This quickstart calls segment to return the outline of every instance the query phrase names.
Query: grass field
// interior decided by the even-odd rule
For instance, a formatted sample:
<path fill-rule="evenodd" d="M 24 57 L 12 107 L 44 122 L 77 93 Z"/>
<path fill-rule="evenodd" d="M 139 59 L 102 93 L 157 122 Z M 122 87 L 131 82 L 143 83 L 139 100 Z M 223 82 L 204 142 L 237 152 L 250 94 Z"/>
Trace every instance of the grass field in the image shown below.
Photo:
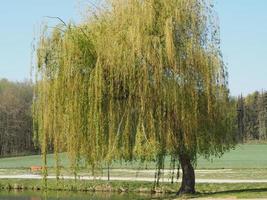
<path fill-rule="evenodd" d="M 214 158 L 210 161 L 200 158 L 198 159 L 196 171 L 196 179 L 211 179 L 242 180 L 259 180 L 263 179 L 267 180 L 267 144 L 244 144 L 236 147 L 235 149 L 225 153 L 221 158 Z M 225 198 L 231 197 L 240 198 L 254 198 L 267 197 L 267 183 L 262 183 L 216 184 L 201 184 L 197 183 L 197 191 L 201 193 L 198 196 L 199 197 L 214 199 L 218 197 Z M 41 156 L 35 156 L 16 157 L 8 158 L 4 158 L 0 159 L 0 175 L 11 174 L 21 174 L 30 173 L 29 166 L 37 165 L 41 165 L 42 161 Z M 153 177 L 155 172 L 152 170 L 156 167 L 154 163 L 141 164 L 138 162 L 133 162 L 129 163 L 114 163 L 110 172 L 111 176 L 130 177 Z M 126 183 L 113 181 L 114 188 L 126 187 L 130 186 L 133 190 L 139 187 L 151 189 L 153 183 L 139 182 Z M 0 185 L 5 186 L 11 184 L 20 184 L 28 186 L 34 186 L 42 184 L 37 180 L 22 180 L 16 179 L 14 180 L 1 180 Z M 68 165 L 67 155 L 62 153 L 61 159 L 64 166 Z M 53 155 L 48 155 L 48 166 L 53 168 Z M 87 188 L 91 184 L 96 184 L 93 182 L 88 182 L 81 182 L 80 188 L 86 185 Z M 178 188 L 178 184 L 168 185 L 168 188 L 174 191 Z M 80 175 L 90 175 L 89 170 L 81 170 Z M 108 171 L 104 170 L 102 172 L 98 172 L 99 175 L 106 175 Z M 50 175 L 54 173 L 54 169 L 50 167 L 49 172 Z M 64 169 L 63 174 L 69 174 L 70 170 Z M 168 169 L 169 163 L 168 158 L 165 165 Z M 165 172 L 164 177 L 171 175 Z M 52 189 L 55 183 L 51 180 Z M 66 187 L 72 187 L 71 184 L 66 184 Z M 161 186 L 166 189 L 166 184 L 165 183 Z M 122 186 L 119 184 L 125 184 Z"/>
<path fill-rule="evenodd" d="M 241 180 L 267 180 L 267 144 L 244 144 L 236 147 L 236 149 L 227 152 L 220 158 L 215 158 L 210 161 L 200 158 L 199 158 L 196 169 L 196 179 Z M 111 166 L 110 175 L 114 177 L 142 177 L 153 178 L 155 174 L 155 163 L 149 163 L 143 164 L 136 161 L 135 162 L 123 163 L 116 162 Z M 30 166 L 42 165 L 42 161 L 41 156 L 37 155 L 33 156 L 5 158 L 0 159 L 0 175 L 26 174 L 30 173 Z M 53 156 L 51 153 L 48 157 L 49 174 L 52 175 L 56 172 L 53 168 L 54 162 Z M 95 176 L 107 176 L 107 169 L 95 171 Z M 82 169 L 79 173 L 80 176 L 92 175 L 90 170 L 86 169 Z M 67 154 L 62 154 L 61 159 L 64 166 L 68 166 Z M 70 175 L 73 173 L 66 167 L 61 172 L 62 175 Z M 171 175 L 171 171 L 165 170 L 163 177 L 168 180 Z M 167 158 L 165 166 L 166 170 L 170 166 Z"/>
<path fill-rule="evenodd" d="M 235 169 L 252 168 L 256 168 L 260 169 L 265 168 L 267 169 L 267 144 L 244 144 L 236 147 L 235 149 L 225 153 L 221 158 L 214 158 L 210 160 L 202 159 L 204 158 L 199 158 L 197 164 L 197 169 Z M 0 159 L 0 169 L 8 169 L 13 168 L 17 169 L 22 168 L 28 168 L 34 165 L 42 165 L 42 159 L 38 154 L 33 156 L 15 157 L 8 158 L 4 158 Z M 139 162 L 130 162 L 128 163 L 115 163 L 110 167 L 117 168 L 123 168 L 138 169 L 138 168 L 142 169 L 146 167 L 154 170 L 155 164 L 153 163 L 142 164 Z M 62 165 L 67 167 L 68 162 L 66 154 L 62 154 L 61 157 Z M 51 167 L 54 165 L 53 155 L 49 154 L 48 157 L 48 166 Z M 167 160 L 165 165 L 167 169 L 170 165 L 167 158 Z"/>
<path fill-rule="evenodd" d="M 202 169 L 205 168 L 209 169 L 212 168 L 240 169 L 245 168 L 267 168 L 267 144 L 244 144 L 242 145 L 238 145 L 235 149 L 225 153 L 221 158 L 214 158 L 211 162 L 206 160 L 202 158 L 198 160 L 198 168 Z"/>

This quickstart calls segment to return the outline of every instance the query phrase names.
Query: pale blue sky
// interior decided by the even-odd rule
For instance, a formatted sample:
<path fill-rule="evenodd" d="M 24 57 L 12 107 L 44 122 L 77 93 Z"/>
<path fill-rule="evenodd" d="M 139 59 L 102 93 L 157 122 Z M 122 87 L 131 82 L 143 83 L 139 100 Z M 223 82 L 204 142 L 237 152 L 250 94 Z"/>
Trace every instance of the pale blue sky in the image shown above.
<path fill-rule="evenodd" d="M 241 93 L 247 94 L 256 90 L 267 89 L 267 0 L 217 0 L 216 8 L 220 19 L 222 48 L 224 59 L 228 66 L 229 76 L 229 84 L 232 95 L 237 95 Z M 45 20 L 44 16 L 56 16 L 60 17 L 65 21 L 72 20 L 77 21 L 79 18 L 79 12 L 82 6 L 81 2 L 90 0 L 1 0 L 0 7 L 0 78 L 7 78 L 13 80 L 22 80 L 30 78 L 31 44 L 34 37 L 34 31 L 38 30 L 41 22 Z"/>

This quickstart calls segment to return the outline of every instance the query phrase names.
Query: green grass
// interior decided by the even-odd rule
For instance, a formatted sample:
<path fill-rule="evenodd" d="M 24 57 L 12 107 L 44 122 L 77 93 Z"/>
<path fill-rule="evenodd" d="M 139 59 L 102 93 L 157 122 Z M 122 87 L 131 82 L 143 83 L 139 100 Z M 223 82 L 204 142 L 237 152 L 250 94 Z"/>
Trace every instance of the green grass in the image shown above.
<path fill-rule="evenodd" d="M 227 152 L 220 158 L 214 158 L 212 162 L 199 157 L 197 169 L 213 169 L 215 170 L 203 171 L 196 171 L 196 177 L 203 179 L 267 179 L 267 144 L 244 144 L 236 147 L 236 149 Z M 197 184 L 197 189 L 200 193 L 196 197 L 208 197 L 213 199 L 219 197 L 252 198 L 267 197 L 267 184 L 251 183 L 240 184 Z M 118 190 L 150 192 L 153 187 L 153 183 L 141 182 L 132 182 L 114 181 L 110 183 L 98 181 L 79 181 L 76 183 L 70 180 L 65 180 L 64 183 L 56 184 L 55 180 L 49 180 L 48 188 L 49 187 L 51 191 L 59 188 L 62 190 L 85 190 L 92 191 L 96 188 L 101 189 L 118 191 Z M 36 156 L 30 156 L 5 158 L 0 159 L 0 174 L 21 174 L 29 171 L 29 167 L 35 165 L 42 165 L 42 158 L 37 154 Z M 31 190 L 37 190 L 42 188 L 42 182 L 39 180 L 0 180 L 0 187 L 3 191 L 16 185 L 20 185 Z M 117 162 L 112 165 L 113 169 L 119 168 L 128 169 L 143 169 L 147 168 L 154 169 L 154 163 L 141 164 L 140 162 L 123 163 Z M 173 185 L 165 183 L 167 184 L 162 184 L 158 190 L 169 192 L 175 192 L 179 186 L 179 184 Z M 121 171 L 111 170 L 111 176 L 135 176 L 136 172 L 133 171 L 125 173 Z M 140 177 L 153 177 L 153 172 L 138 172 Z M 48 155 L 48 166 L 53 168 L 54 162 L 53 155 Z M 61 154 L 61 159 L 64 166 L 68 165 L 67 154 Z M 223 171 L 216 171 L 216 169 L 230 169 Z M 88 170 L 82 170 L 81 173 L 88 173 Z M 168 168 L 169 164 L 167 159 L 166 168 Z M 48 170 L 53 173 L 53 169 Z M 107 173 L 104 170 L 104 175 Z"/>
<path fill-rule="evenodd" d="M 225 168 L 231 169 L 254 168 L 267 168 L 267 144 L 244 144 L 236 147 L 236 149 L 230 151 L 225 153 L 221 158 L 214 158 L 210 161 L 200 157 L 197 163 L 197 169 L 220 169 Z M 33 156 L 16 157 L 8 158 L 4 158 L 0 159 L 0 169 L 21 168 L 28 168 L 34 165 L 42 165 L 42 159 L 38 154 Z M 118 162 L 114 163 L 111 167 L 116 168 L 133 168 L 137 169 L 139 168 L 143 169 L 147 167 L 152 169 L 156 168 L 154 163 L 145 163 L 143 164 L 139 162 L 135 161 L 133 162 L 127 162 L 129 163 L 122 162 Z M 68 160 L 66 154 L 61 154 L 62 166 L 68 166 Z M 48 157 L 48 166 L 53 168 L 54 162 L 53 156 L 51 153 Z M 168 158 L 165 165 L 167 169 L 170 166 Z"/>
<path fill-rule="evenodd" d="M 213 160 L 212 161 L 208 161 L 202 158 L 198 159 L 197 168 L 203 169 L 206 168 L 208 169 L 213 168 L 228 168 L 232 169 L 251 168 L 267 168 L 267 144 L 244 144 L 242 145 L 238 145 L 235 149 L 225 153 L 221 158 L 213 158 Z"/>
<path fill-rule="evenodd" d="M 0 169 L 10 169 L 29 168 L 32 166 L 38 166 L 42 165 L 42 159 L 40 155 L 33 155 L 31 156 L 26 156 L 16 157 L 4 158 L 0 159 Z M 53 154 L 49 154 L 47 157 L 49 167 L 53 167 L 54 165 L 54 156 Z M 66 154 L 62 154 L 62 164 L 64 165 L 68 165 L 68 162 Z"/>
<path fill-rule="evenodd" d="M 200 193 L 196 196 L 198 197 L 209 198 L 213 199 L 220 198 L 240 198 L 244 199 L 249 198 L 266 198 L 267 196 L 267 184 L 255 183 L 243 183 L 241 184 L 197 184 L 196 190 Z"/>
<path fill-rule="evenodd" d="M 199 158 L 196 173 L 196 179 L 241 179 L 239 180 L 247 179 L 267 179 L 267 144 L 245 144 L 236 147 L 236 149 L 226 153 L 220 158 L 214 158 L 212 162 L 209 161 L 202 158 Z M 0 175 L 26 174 L 30 173 L 30 166 L 37 165 L 42 165 L 42 161 L 41 156 L 38 155 L 34 156 L 30 156 L 6 158 L 0 159 Z M 111 166 L 110 175 L 114 177 L 118 176 L 121 177 L 146 177 L 153 178 L 155 173 L 155 163 L 148 163 L 144 164 L 135 161 L 135 162 L 124 163 L 116 162 Z M 55 171 L 53 167 L 54 163 L 53 155 L 51 153 L 48 157 L 49 175 L 55 174 Z M 78 172 L 80 176 L 92 175 L 90 170 L 86 169 L 83 169 Z M 107 169 L 103 169 L 103 171 L 99 170 L 95 172 L 95 176 L 107 176 Z M 67 154 L 61 154 L 61 158 L 63 165 L 68 166 Z M 61 172 L 62 175 L 72 175 L 71 170 L 67 167 L 65 167 Z M 170 172 L 164 172 L 164 178 L 170 178 Z M 167 160 L 165 168 L 168 168 L 169 164 Z M 214 169 L 207 171 L 203 171 L 203 169 Z M 216 169 L 230 169 L 228 170 L 218 170 Z M 143 170 L 147 168 L 154 170 Z M 122 169 L 128 169 L 126 170 L 120 170 Z"/>

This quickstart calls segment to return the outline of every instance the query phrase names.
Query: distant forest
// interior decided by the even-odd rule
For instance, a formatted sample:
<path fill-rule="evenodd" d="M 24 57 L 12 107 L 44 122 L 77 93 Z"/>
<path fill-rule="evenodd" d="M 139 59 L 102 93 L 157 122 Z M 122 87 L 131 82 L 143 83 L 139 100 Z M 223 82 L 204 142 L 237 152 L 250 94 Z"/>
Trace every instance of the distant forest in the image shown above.
<path fill-rule="evenodd" d="M 29 81 L 19 82 L 12 82 L 2 78 L 0 81 L 0 157 L 35 154 L 40 151 L 34 145 L 33 137 L 32 114 L 33 86 Z M 252 140 L 267 141 L 267 92 L 255 92 L 245 97 L 241 96 L 233 98 L 235 102 L 236 100 L 237 114 L 238 139 L 246 143 Z"/>
<path fill-rule="evenodd" d="M 267 92 L 259 92 L 257 91 L 245 97 L 240 96 L 237 100 L 237 116 L 239 135 L 241 139 L 245 142 L 251 140 L 267 140 Z"/>
<path fill-rule="evenodd" d="M 27 81 L 23 82 L 11 82 L 3 78 L 0 82 L 0 156 L 11 156 L 20 155 L 31 154 L 36 152 L 33 142 L 32 119 L 31 109 L 33 94 L 33 88 L 31 84 Z"/>

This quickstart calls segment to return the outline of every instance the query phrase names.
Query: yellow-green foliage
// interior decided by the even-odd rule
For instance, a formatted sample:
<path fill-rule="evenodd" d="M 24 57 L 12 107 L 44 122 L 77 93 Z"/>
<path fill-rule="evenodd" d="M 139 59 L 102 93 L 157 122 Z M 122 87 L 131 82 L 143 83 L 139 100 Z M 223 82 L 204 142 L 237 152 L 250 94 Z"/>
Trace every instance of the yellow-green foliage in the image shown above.
<path fill-rule="evenodd" d="M 232 145 L 233 131 L 232 119 L 234 113 L 229 111 L 230 105 L 227 86 L 227 73 L 220 55 L 218 40 L 218 30 L 211 4 L 206 0 L 108 0 L 105 6 L 92 15 L 83 23 L 77 26 L 71 25 L 67 26 L 59 25 L 50 32 L 44 29 L 39 41 L 37 55 L 36 94 L 34 108 L 34 114 L 37 125 L 36 129 L 44 155 L 46 154 L 48 146 L 52 146 L 57 156 L 58 152 L 67 151 L 75 171 L 81 158 L 85 159 L 92 167 L 98 166 L 102 160 L 109 162 L 115 159 L 123 159 L 128 160 L 139 158 L 144 160 L 161 158 L 167 155 L 178 156 L 179 152 L 186 152 L 194 157 L 198 153 L 208 156 L 221 153 Z"/>

